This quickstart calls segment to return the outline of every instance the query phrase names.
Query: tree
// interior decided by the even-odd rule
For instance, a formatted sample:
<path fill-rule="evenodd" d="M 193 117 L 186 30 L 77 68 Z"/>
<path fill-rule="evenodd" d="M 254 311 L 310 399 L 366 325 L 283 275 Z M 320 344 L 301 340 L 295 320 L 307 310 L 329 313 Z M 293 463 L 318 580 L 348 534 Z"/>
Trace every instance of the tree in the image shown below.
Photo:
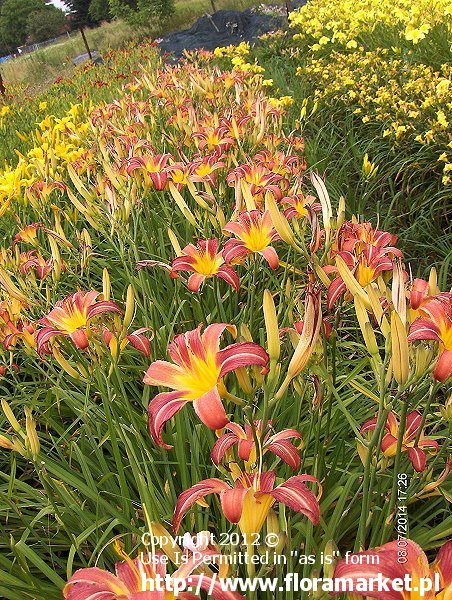
<path fill-rule="evenodd" d="M 171 17 L 174 11 L 174 0 L 109 0 L 110 6 L 110 10 L 113 16 L 124 19 L 133 25 L 143 27 L 157 27 Z"/>
<path fill-rule="evenodd" d="M 90 6 L 91 0 L 65 0 L 65 4 L 68 6 L 73 22 L 76 27 L 82 28 L 86 26 L 92 26 L 98 24 L 98 21 L 91 15 L 89 10 Z"/>
<path fill-rule="evenodd" d="M 89 7 L 89 13 L 94 22 L 110 21 L 113 15 L 111 14 L 108 0 L 91 0 Z"/>
<path fill-rule="evenodd" d="M 37 43 L 57 36 L 62 32 L 66 23 L 66 15 L 62 10 L 52 5 L 47 5 L 46 7 L 38 11 L 32 12 L 28 17 L 26 27 L 26 32 L 33 42 Z"/>
<path fill-rule="evenodd" d="M 15 52 L 18 46 L 24 45 L 27 35 L 27 21 L 31 13 L 45 9 L 46 5 L 45 0 L 4 0 L 1 6 L 0 13 L 0 37 L 2 44 L 11 52 Z"/>

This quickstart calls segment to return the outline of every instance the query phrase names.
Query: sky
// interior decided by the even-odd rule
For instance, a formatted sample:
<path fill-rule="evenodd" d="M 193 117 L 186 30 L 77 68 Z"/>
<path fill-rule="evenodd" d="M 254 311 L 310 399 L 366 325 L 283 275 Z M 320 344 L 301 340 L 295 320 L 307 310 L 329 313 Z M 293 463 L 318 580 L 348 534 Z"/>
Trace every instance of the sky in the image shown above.
<path fill-rule="evenodd" d="M 52 3 L 56 6 L 60 8 L 67 9 L 67 8 L 62 1 L 63 0 L 51 0 Z"/>

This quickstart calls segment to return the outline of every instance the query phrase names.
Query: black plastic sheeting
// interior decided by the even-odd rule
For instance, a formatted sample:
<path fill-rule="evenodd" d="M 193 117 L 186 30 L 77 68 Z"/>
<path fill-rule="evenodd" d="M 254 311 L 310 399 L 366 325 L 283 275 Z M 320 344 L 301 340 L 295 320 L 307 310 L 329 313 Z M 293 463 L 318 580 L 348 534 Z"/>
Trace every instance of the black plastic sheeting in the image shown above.
<path fill-rule="evenodd" d="M 270 14 L 264 14 L 252 9 L 248 9 L 242 12 L 234 10 L 220 10 L 211 15 L 204 15 L 189 29 L 173 32 L 164 37 L 159 43 L 160 49 L 164 52 L 170 53 L 176 58 L 180 58 L 185 50 L 191 50 L 200 49 L 213 50 L 218 47 L 233 45 L 237 45 L 243 41 L 251 42 L 263 34 L 280 29 L 287 21 L 283 16 L 274 16 Z M 295 4 L 300 7 L 305 1 L 299 1 Z"/>

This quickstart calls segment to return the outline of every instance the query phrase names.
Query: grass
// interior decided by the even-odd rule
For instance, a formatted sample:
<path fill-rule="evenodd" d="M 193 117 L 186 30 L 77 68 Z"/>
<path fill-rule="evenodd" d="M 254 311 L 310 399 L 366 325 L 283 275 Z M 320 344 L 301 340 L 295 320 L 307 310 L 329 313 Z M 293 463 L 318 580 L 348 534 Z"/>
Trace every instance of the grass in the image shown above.
<path fill-rule="evenodd" d="M 85 45 L 79 32 L 73 32 L 67 40 L 63 40 L 31 53 L 6 62 L 1 67 L 6 85 L 31 87 L 34 92 L 44 91 L 49 85 L 59 77 L 69 75 L 74 69 L 71 59 L 86 52 Z M 124 22 L 119 22 L 106 23 L 97 28 L 85 30 L 90 48 L 98 51 L 102 54 L 112 49 L 117 49 L 123 47 L 136 36 L 136 32 Z"/>

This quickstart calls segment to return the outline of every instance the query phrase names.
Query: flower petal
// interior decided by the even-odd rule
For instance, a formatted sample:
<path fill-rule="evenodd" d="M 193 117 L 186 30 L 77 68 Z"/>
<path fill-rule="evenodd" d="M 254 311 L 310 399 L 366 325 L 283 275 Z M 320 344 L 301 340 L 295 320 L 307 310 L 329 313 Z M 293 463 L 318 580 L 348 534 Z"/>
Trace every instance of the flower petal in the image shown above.
<path fill-rule="evenodd" d="M 415 438 L 419 430 L 422 420 L 422 416 L 420 412 L 415 410 L 411 412 L 407 415 L 406 421 L 405 438 L 405 442 L 407 443 Z"/>
<path fill-rule="evenodd" d="M 408 452 L 409 458 L 414 468 L 418 473 L 424 471 L 426 464 L 426 454 L 421 448 L 417 447 L 408 447 Z"/>
<path fill-rule="evenodd" d="M 253 365 L 259 365 L 263 367 L 267 365 L 269 358 L 267 352 L 259 345 L 253 342 L 243 342 L 241 343 L 231 344 L 219 352 L 217 359 L 221 365 L 220 378 L 226 374 L 238 368 Z"/>
<path fill-rule="evenodd" d="M 240 280 L 238 275 L 230 265 L 223 265 L 218 269 L 217 276 L 225 281 L 226 281 L 237 293 L 240 287 Z"/>
<path fill-rule="evenodd" d="M 430 340 L 441 341 L 439 334 L 439 329 L 430 319 L 426 318 L 418 318 L 411 324 L 408 337 L 407 336 L 408 343 L 416 340 Z"/>
<path fill-rule="evenodd" d="M 173 417 L 187 402 L 187 400 L 180 399 L 180 393 L 176 391 L 177 392 L 167 392 L 159 394 L 153 398 L 149 405 L 148 412 L 149 418 L 148 420 L 150 433 L 155 443 L 164 448 L 169 449 L 173 447 L 163 442 L 161 435 L 163 428 L 167 421 Z"/>
<path fill-rule="evenodd" d="M 269 493 L 279 502 L 298 512 L 300 512 L 309 518 L 314 525 L 320 524 L 320 509 L 318 501 L 314 494 L 304 483 L 305 480 L 317 482 L 319 481 L 314 477 L 303 474 L 294 476 L 290 478 L 285 482 L 277 487 Z"/>
<path fill-rule="evenodd" d="M 206 426 L 214 430 L 223 428 L 229 421 L 219 395 L 217 387 L 214 388 L 199 398 L 193 401 L 193 406 L 197 415 Z"/>
<path fill-rule="evenodd" d="M 234 444 L 238 442 L 238 438 L 235 434 L 231 433 L 227 433 L 220 436 L 216 441 L 212 449 L 211 453 L 211 457 L 214 463 L 217 465 L 221 462 L 227 450 L 233 446 Z"/>
<path fill-rule="evenodd" d="M 209 479 L 203 480 L 181 493 L 178 498 L 173 518 L 173 530 L 177 533 L 182 519 L 185 514 L 195 502 L 196 502 L 207 495 L 214 493 L 219 493 L 223 490 L 230 489 L 228 484 L 217 478 L 213 478 Z"/>
<path fill-rule="evenodd" d="M 284 440 L 280 440 L 278 441 L 272 442 L 267 446 L 268 450 L 272 452 L 287 464 L 294 470 L 298 469 L 300 465 L 300 459 L 298 450 L 290 441 Z"/>
<path fill-rule="evenodd" d="M 129 592 L 126 586 L 119 578 L 105 570 L 96 567 L 79 569 L 75 572 L 68 581 L 63 590 L 64 598 L 68 600 L 115 600 L 115 598 L 123 596 L 127 599 Z"/>
<path fill-rule="evenodd" d="M 386 543 L 378 549 L 360 552 L 352 554 L 357 558 L 352 561 L 350 557 L 342 559 L 337 563 L 334 573 L 334 579 L 351 579 L 354 583 L 354 593 L 363 596 L 378 598 L 382 600 L 404 600 L 405 596 L 404 592 L 392 590 L 392 585 L 388 585 L 389 591 L 359 592 L 355 591 L 356 583 L 362 579 L 374 580 L 380 575 L 391 580 L 404 578 L 407 573 L 425 577 L 429 577 L 428 561 L 422 549 L 411 540 L 406 539 L 407 563 L 398 562 L 398 553 L 400 549 L 397 541 Z"/>
<path fill-rule="evenodd" d="M 269 246 L 264 249 L 258 252 L 258 253 L 264 257 L 268 264 L 269 264 L 270 268 L 274 270 L 278 268 L 279 264 L 279 259 L 277 254 L 275 250 L 272 246 Z"/>
<path fill-rule="evenodd" d="M 159 386 L 163 386 L 171 388 L 177 388 L 180 376 L 184 374 L 184 372 L 182 368 L 166 361 L 159 360 L 152 363 L 147 370 L 143 380 L 144 383 L 148 385 Z"/>
<path fill-rule="evenodd" d="M 207 276 L 196 273 L 194 273 L 189 277 L 187 286 L 189 290 L 195 293 L 197 293 L 199 290 L 202 284 L 206 278 L 206 277 Z"/>
<path fill-rule="evenodd" d="M 225 489 L 220 493 L 220 497 L 222 508 L 224 515 L 230 522 L 235 524 L 239 522 L 242 514 L 244 498 L 248 492 L 248 488 L 238 487 L 230 489 Z"/>
<path fill-rule="evenodd" d="M 433 373 L 434 378 L 438 381 L 442 382 L 446 381 L 452 374 L 452 350 L 443 350 L 439 357 Z"/>

